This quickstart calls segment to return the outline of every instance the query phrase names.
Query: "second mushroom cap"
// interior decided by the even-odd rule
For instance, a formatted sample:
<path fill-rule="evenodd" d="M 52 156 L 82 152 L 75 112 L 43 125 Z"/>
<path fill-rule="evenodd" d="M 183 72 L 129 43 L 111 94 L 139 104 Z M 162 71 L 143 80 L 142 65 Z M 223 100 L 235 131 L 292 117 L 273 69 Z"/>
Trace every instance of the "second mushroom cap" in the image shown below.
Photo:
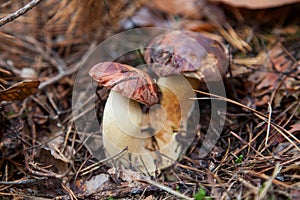
<path fill-rule="evenodd" d="M 196 78 L 202 81 L 204 80 L 208 82 L 218 81 L 225 75 L 228 64 L 227 51 L 223 44 L 217 41 L 211 39 L 199 33 L 190 31 L 173 31 L 158 36 L 152 40 L 152 41 L 148 46 L 144 56 L 147 63 L 158 76 L 168 76 L 182 74 L 188 77 Z"/>

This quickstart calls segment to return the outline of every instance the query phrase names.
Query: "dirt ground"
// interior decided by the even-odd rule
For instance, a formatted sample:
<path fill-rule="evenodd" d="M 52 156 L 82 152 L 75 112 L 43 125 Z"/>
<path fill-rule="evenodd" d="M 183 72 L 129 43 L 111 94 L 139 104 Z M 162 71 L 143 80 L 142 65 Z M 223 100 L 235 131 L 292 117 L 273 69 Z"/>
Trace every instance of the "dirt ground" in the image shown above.
<path fill-rule="evenodd" d="M 0 199 L 174 199 L 289 199 L 293 200 L 300 199 L 300 76 L 300 6 L 299 1 L 251 1 L 236 3 L 238 1 L 172 0 L 159 1 L 129 0 L 71 0 L 10 0 L 0 2 L 0 180 Z M 198 32 L 225 45 L 228 50 L 226 53 L 229 64 L 223 79 L 226 96 L 219 96 L 212 94 L 204 87 L 197 92 L 197 100 L 200 106 L 200 119 L 193 142 L 181 159 L 150 177 L 115 164 L 114 159 L 102 160 L 92 153 L 87 145 L 87 140 L 82 135 L 91 133 L 84 128 L 79 130 L 76 126 L 72 104 L 74 99 L 74 85 L 78 71 L 86 64 L 93 49 L 104 40 L 124 31 L 143 27 L 160 27 Z M 226 110 L 219 110 L 218 114 L 225 122 L 220 136 L 211 151 L 204 157 L 199 156 L 201 147 L 210 125 L 212 104 L 210 98 L 226 103 Z M 97 90 L 96 110 L 100 126 L 109 89 L 99 86 Z M 117 61 L 133 65 L 143 62 L 143 51 L 134 51 L 119 58 Z M 89 112 L 83 104 L 78 110 L 83 115 Z M 92 141 L 101 143 L 101 137 Z"/>

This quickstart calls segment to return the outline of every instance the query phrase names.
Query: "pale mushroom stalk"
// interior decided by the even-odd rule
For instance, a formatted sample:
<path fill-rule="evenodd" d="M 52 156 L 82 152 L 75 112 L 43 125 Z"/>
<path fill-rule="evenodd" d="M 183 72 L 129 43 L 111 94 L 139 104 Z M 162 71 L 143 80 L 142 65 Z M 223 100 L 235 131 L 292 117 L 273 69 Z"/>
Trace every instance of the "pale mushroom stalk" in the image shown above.
<path fill-rule="evenodd" d="M 120 161 L 127 167 L 132 167 L 136 170 L 140 170 L 146 173 L 151 173 L 158 169 L 161 169 L 169 166 L 185 151 L 187 147 L 182 146 L 176 138 L 180 131 L 186 134 L 187 125 L 187 121 L 191 113 L 195 106 L 195 102 L 189 99 L 191 97 L 196 97 L 189 83 L 182 76 L 172 76 L 159 78 L 158 85 L 161 91 L 162 95 L 160 106 L 156 106 L 152 109 L 150 108 L 149 113 L 143 113 L 139 103 L 112 91 L 109 96 L 104 110 L 103 123 L 103 144 L 109 156 L 116 155 L 127 147 L 129 151 L 121 156 Z M 154 134 L 141 128 L 148 123 L 154 131 Z M 156 139 L 158 149 L 153 149 L 153 141 L 151 135 Z"/>

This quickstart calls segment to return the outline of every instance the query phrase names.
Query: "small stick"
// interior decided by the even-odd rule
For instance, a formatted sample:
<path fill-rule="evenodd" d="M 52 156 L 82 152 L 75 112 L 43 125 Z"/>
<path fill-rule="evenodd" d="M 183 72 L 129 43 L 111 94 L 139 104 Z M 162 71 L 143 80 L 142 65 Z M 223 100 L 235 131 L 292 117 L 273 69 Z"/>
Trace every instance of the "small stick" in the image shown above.
<path fill-rule="evenodd" d="M 180 198 L 189 200 L 193 200 L 193 198 L 191 198 L 172 189 L 166 186 L 156 182 L 149 179 L 145 179 L 141 180 L 137 179 L 136 181 L 143 182 L 145 182 L 152 185 L 157 187 L 171 194 Z"/>
<path fill-rule="evenodd" d="M 278 174 L 279 173 L 280 173 L 282 166 L 281 166 L 277 163 L 274 170 L 272 175 L 265 183 L 265 185 L 260 193 L 258 194 L 257 199 L 259 200 L 264 199 L 266 195 L 272 184 L 272 183 L 276 184 L 273 182 Z"/>
<path fill-rule="evenodd" d="M 80 175 L 83 176 L 87 174 L 100 168 L 100 166 L 104 163 L 117 157 L 122 155 L 123 154 L 128 151 L 128 147 L 125 148 L 116 154 L 111 157 L 107 158 L 104 159 L 87 167 L 83 169 L 78 173 L 82 174 Z"/>
<path fill-rule="evenodd" d="M 254 176 L 258 177 L 262 179 L 269 180 L 271 179 L 271 182 L 276 185 L 279 186 L 285 187 L 286 188 L 290 188 L 290 185 L 286 183 L 273 178 L 263 173 L 256 172 L 251 170 L 245 170 L 241 172 L 244 174 L 248 174 L 246 175 Z M 278 169 L 278 167 L 274 168 L 277 169 L 273 171 L 273 175 L 277 173 L 278 175 L 278 171 L 276 170 L 281 170 L 281 169 L 280 165 Z"/>
<path fill-rule="evenodd" d="M 271 104 L 272 103 L 268 102 L 268 109 L 269 113 L 268 117 L 267 130 L 266 138 L 265 142 L 265 146 L 268 146 L 268 142 L 270 130 L 271 122 L 272 108 Z"/>
<path fill-rule="evenodd" d="M 75 199 L 73 200 L 78 200 L 76 196 L 70 187 L 69 188 L 66 184 L 62 183 L 61 182 L 61 187 L 62 185 L 63 189 L 67 191 L 69 196 L 72 200 Z"/>
<path fill-rule="evenodd" d="M 33 179 L 21 179 L 13 181 L 0 181 L 0 185 L 18 185 L 31 184 L 39 181 L 42 180 L 49 179 L 46 177 L 41 177 L 43 178 Z"/>
<path fill-rule="evenodd" d="M 50 85 L 58 81 L 66 76 L 68 76 L 76 72 L 87 60 L 89 56 L 91 51 L 94 49 L 95 45 L 95 43 L 92 43 L 89 48 L 88 50 L 83 56 L 80 62 L 75 65 L 71 68 L 66 70 L 58 69 L 59 73 L 55 76 L 40 84 L 39 87 L 40 90 L 43 89 L 49 85 Z"/>
<path fill-rule="evenodd" d="M 244 105 L 243 104 L 233 100 L 229 99 L 225 97 L 214 94 L 209 93 L 198 90 L 193 90 L 197 93 L 198 93 L 214 97 L 217 99 L 219 99 L 236 105 L 240 106 L 253 112 L 255 116 L 259 117 L 262 120 L 266 123 L 268 123 L 268 117 L 262 113 L 256 110 Z M 300 151 L 300 148 L 288 137 L 286 136 L 288 135 L 293 139 L 298 143 L 300 144 L 300 140 L 284 128 L 283 127 L 272 122 L 270 122 L 270 125 L 280 133 L 286 139 L 295 146 L 298 151 Z M 195 100 L 201 99 L 199 98 L 189 98 Z M 286 133 L 287 135 L 285 135 Z"/>
<path fill-rule="evenodd" d="M 24 14 L 33 8 L 37 5 L 42 1 L 44 0 L 33 0 L 27 4 L 23 7 L 13 13 L 10 14 L 5 17 L 0 19 L 0 27 L 10 22 Z"/>

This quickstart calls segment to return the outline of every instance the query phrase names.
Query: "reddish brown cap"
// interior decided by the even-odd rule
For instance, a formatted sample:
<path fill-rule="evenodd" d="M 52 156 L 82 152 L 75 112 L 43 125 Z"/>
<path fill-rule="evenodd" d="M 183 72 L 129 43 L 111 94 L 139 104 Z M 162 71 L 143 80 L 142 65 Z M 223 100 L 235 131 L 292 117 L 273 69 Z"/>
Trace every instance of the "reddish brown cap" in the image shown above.
<path fill-rule="evenodd" d="M 156 104 L 159 100 L 157 86 L 149 75 L 142 71 L 131 66 L 114 62 L 103 62 L 96 65 L 89 71 L 89 75 L 96 81 L 100 83 L 99 84 L 112 89 L 114 91 L 119 93 L 124 96 L 141 103 L 150 106 Z"/>
<path fill-rule="evenodd" d="M 218 81 L 225 75 L 228 64 L 228 60 L 226 50 L 222 44 L 216 41 L 206 37 L 199 33 L 190 31 L 172 31 L 154 38 L 148 47 L 145 53 L 145 60 L 152 70 L 159 76 L 168 76 L 182 74 L 202 80 L 204 76 L 206 81 L 210 82 L 213 81 Z"/>

